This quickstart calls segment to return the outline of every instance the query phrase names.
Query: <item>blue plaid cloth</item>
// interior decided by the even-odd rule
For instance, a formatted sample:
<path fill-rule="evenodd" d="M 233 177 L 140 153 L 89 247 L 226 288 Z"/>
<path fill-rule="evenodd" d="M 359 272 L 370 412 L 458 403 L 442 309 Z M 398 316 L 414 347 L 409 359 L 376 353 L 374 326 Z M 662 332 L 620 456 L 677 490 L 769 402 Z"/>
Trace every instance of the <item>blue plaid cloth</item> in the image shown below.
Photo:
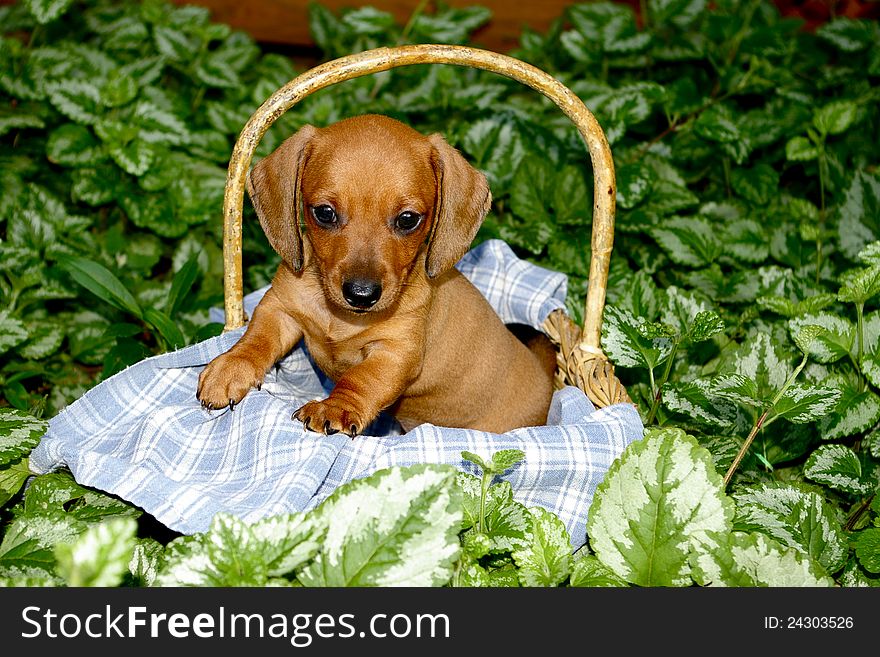
<path fill-rule="evenodd" d="M 450 464 L 477 475 L 478 469 L 460 457 L 463 449 L 485 456 L 501 449 L 522 449 L 526 459 L 505 474 L 517 500 L 529 506 L 541 506 L 557 514 L 567 526 L 575 546 L 584 544 L 587 513 L 596 487 L 611 464 L 629 443 L 642 436 L 643 426 L 634 406 L 622 404 L 596 410 L 581 390 L 570 386 L 554 394 L 546 426 L 519 429 L 503 434 L 422 425 L 403 435 L 393 418 L 381 416 L 364 435 L 353 440 L 342 434 L 325 436 L 306 431 L 290 414 L 306 401 L 325 396 L 333 386 L 317 368 L 302 345 L 297 347 L 268 373 L 261 391 L 251 390 L 234 410 L 206 411 L 195 398 L 197 379 L 204 365 L 235 343 L 245 329 L 239 329 L 178 351 L 149 358 L 100 383 L 52 419 L 48 431 L 30 457 L 30 469 L 37 475 L 67 466 L 78 482 L 121 497 L 151 514 L 168 527 L 183 533 L 207 531 L 213 514 L 226 511 L 251 522 L 268 515 L 308 510 L 327 497 L 337 486 L 388 467 L 427 462 Z M 551 311 L 564 306 L 567 278 L 518 259 L 505 243 L 493 239 L 470 251 L 456 266 L 483 292 L 504 321 L 540 327 Z M 265 288 L 245 297 L 245 310 L 251 314 Z"/>

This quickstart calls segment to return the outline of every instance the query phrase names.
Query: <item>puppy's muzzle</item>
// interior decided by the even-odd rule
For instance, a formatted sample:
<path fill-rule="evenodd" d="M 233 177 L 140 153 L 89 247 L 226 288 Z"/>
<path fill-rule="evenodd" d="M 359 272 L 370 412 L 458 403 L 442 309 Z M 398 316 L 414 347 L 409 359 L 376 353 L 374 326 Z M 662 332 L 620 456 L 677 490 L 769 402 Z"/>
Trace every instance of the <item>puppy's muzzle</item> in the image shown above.
<path fill-rule="evenodd" d="M 367 310 L 376 304 L 380 298 L 382 293 L 382 287 L 380 282 L 368 279 L 358 278 L 345 281 L 342 286 L 342 291 L 344 299 L 354 308 L 363 310 Z"/>

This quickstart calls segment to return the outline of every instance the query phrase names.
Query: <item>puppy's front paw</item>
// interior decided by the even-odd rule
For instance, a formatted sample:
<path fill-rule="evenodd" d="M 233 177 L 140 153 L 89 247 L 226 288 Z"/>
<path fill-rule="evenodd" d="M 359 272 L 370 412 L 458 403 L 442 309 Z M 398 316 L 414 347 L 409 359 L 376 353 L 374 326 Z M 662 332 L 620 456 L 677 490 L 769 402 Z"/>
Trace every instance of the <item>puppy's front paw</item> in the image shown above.
<path fill-rule="evenodd" d="M 360 410 L 349 406 L 331 398 L 320 401 L 310 401 L 294 412 L 292 418 L 302 421 L 306 429 L 331 435 L 341 431 L 352 438 L 362 432 L 369 420 Z"/>
<path fill-rule="evenodd" d="M 218 409 L 228 406 L 232 409 L 247 393 L 253 387 L 260 388 L 265 374 L 248 359 L 227 352 L 211 361 L 200 374 L 196 397 L 206 409 Z"/>

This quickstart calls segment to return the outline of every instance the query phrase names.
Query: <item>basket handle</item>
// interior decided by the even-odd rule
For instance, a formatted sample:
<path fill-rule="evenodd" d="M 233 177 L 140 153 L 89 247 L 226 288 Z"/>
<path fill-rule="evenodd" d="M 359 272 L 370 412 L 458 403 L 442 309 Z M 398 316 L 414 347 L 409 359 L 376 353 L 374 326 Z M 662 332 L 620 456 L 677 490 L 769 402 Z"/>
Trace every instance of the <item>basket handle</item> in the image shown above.
<path fill-rule="evenodd" d="M 336 83 L 401 66 L 432 63 L 467 66 L 490 71 L 513 79 L 538 91 L 551 100 L 573 121 L 588 147 L 594 172 L 594 205 L 589 279 L 580 349 L 604 358 L 600 345 L 601 326 L 613 240 L 616 190 L 613 160 L 605 135 L 592 113 L 573 92 L 551 75 L 518 59 L 490 51 L 455 45 L 419 44 L 369 50 L 330 61 L 306 71 L 276 91 L 258 108 L 245 125 L 231 153 L 224 198 L 224 283 L 226 331 L 244 326 L 242 262 L 242 210 L 246 176 L 256 147 L 270 126 L 285 112 L 308 95 Z"/>

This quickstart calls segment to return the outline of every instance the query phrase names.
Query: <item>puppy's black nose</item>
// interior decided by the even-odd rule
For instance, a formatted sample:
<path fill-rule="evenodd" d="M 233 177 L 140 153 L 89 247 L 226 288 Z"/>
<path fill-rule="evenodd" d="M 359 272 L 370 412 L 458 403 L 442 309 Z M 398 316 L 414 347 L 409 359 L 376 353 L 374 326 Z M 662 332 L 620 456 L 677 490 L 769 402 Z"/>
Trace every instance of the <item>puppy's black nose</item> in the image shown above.
<path fill-rule="evenodd" d="M 380 299 L 382 292 L 381 282 L 365 279 L 353 279 L 344 282 L 342 286 L 343 297 L 353 307 L 365 309 L 372 307 Z"/>

